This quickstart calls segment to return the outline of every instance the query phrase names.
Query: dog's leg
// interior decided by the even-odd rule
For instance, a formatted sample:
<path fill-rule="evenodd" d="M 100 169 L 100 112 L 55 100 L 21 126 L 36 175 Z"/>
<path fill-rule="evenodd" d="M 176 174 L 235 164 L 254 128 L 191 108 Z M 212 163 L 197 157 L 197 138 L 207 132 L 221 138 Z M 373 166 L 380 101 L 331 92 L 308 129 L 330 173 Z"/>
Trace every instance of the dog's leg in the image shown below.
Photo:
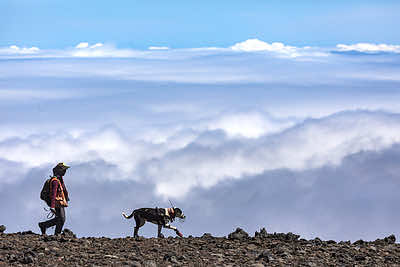
<path fill-rule="evenodd" d="M 162 228 L 162 225 L 160 224 L 158 224 L 158 238 L 164 238 L 164 236 L 161 232 Z"/>
<path fill-rule="evenodd" d="M 139 227 L 136 227 L 135 225 L 134 230 L 134 238 L 138 238 L 138 233 Z"/>
<path fill-rule="evenodd" d="M 169 224 L 165 224 L 164 227 L 166 227 L 166 228 L 174 230 L 178 236 L 183 237 L 183 235 L 176 227 L 172 226 Z"/>
<path fill-rule="evenodd" d="M 163 226 L 169 229 L 171 229 L 175 231 L 178 229 L 175 227 L 170 225 L 170 224 L 166 224 Z"/>
<path fill-rule="evenodd" d="M 134 238 L 138 238 L 139 236 L 138 237 L 138 232 L 139 228 L 143 226 L 145 223 L 145 219 L 141 218 L 138 214 L 135 214 L 134 217 L 136 224 L 134 230 Z"/>

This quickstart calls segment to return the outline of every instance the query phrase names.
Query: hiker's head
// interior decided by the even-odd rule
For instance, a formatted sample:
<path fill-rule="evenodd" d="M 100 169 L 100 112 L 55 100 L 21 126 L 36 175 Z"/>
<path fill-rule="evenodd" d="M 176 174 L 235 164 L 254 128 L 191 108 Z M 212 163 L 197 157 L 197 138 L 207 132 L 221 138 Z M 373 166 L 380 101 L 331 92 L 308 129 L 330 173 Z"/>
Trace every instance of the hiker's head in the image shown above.
<path fill-rule="evenodd" d="M 62 163 L 58 163 L 53 169 L 53 175 L 56 176 L 64 176 L 66 172 L 66 170 L 70 167 L 68 166 L 61 162 Z"/>

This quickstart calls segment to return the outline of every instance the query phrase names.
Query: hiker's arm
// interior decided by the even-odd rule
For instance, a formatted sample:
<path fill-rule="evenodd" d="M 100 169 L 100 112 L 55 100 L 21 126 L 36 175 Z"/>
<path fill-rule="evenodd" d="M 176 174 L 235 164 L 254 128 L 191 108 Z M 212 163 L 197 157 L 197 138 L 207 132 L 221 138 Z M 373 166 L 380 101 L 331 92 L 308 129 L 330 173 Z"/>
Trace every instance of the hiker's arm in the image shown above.
<path fill-rule="evenodd" d="M 55 201 L 56 197 L 59 184 L 57 180 L 53 180 L 51 186 L 52 190 L 51 195 L 51 208 L 55 209 Z"/>
<path fill-rule="evenodd" d="M 64 195 L 66 199 L 66 201 L 70 201 L 67 189 L 66 188 L 64 183 L 63 186 Z"/>

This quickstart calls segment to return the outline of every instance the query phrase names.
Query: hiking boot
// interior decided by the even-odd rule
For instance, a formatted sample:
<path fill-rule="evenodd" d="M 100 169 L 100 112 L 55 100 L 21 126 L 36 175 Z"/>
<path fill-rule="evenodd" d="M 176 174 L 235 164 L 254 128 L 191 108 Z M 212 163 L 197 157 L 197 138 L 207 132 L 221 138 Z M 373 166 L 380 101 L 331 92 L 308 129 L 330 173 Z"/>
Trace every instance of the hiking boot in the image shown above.
<path fill-rule="evenodd" d="M 43 226 L 43 222 L 39 222 L 41 223 L 38 223 L 39 229 L 40 227 L 41 233 L 42 235 L 46 235 L 46 228 L 44 224 Z"/>
<path fill-rule="evenodd" d="M 164 238 L 164 236 L 161 232 L 158 236 L 158 238 Z"/>

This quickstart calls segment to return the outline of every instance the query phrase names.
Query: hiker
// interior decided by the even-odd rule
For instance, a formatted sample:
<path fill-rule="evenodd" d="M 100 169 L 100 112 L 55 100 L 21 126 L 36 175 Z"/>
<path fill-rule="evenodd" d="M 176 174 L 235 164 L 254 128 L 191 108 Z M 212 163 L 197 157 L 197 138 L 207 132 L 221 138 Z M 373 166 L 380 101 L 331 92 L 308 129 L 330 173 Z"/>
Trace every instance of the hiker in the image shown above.
<path fill-rule="evenodd" d="M 53 169 L 53 177 L 51 177 L 49 185 L 50 186 L 49 197 L 50 199 L 49 204 L 51 212 L 56 216 L 49 220 L 38 224 L 41 231 L 42 235 L 46 235 L 46 229 L 55 225 L 55 236 L 61 233 L 65 220 L 65 212 L 64 208 L 68 206 L 69 199 L 67 190 L 64 183 L 63 177 L 69 167 L 63 163 L 58 163 Z"/>

